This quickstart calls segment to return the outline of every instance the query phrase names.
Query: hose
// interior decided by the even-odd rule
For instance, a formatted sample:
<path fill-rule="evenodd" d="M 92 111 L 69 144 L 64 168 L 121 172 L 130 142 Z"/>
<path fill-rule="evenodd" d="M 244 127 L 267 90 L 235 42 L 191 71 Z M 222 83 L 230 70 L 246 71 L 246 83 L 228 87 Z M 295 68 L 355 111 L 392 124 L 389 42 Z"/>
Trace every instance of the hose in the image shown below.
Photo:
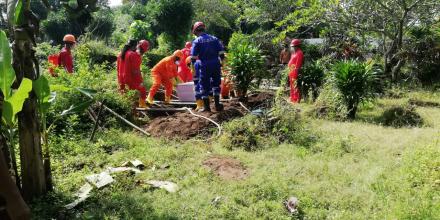
<path fill-rule="evenodd" d="M 242 102 L 240 102 L 238 103 L 242 106 L 241 107 L 245 109 L 246 111 L 251 112 Z"/>
<path fill-rule="evenodd" d="M 189 108 L 185 108 L 190 114 L 196 117 L 197 117 L 207 120 L 212 123 L 216 125 L 218 129 L 218 133 L 216 137 L 216 138 L 220 136 L 222 131 L 221 125 L 216 122 L 213 120 L 207 117 L 200 115 L 196 114 Z M 213 137 L 210 138 L 206 140 L 209 140 L 213 138 Z"/>

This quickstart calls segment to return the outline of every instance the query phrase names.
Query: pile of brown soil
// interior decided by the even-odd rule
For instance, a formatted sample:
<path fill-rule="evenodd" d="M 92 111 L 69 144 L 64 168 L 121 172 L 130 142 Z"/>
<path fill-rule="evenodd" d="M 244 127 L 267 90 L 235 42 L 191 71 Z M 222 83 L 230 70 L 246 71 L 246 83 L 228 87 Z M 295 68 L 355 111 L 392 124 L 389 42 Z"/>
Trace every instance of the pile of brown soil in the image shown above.
<path fill-rule="evenodd" d="M 221 178 L 227 180 L 239 180 L 243 179 L 247 177 L 249 173 L 247 169 L 241 164 L 241 162 L 235 159 L 226 157 L 218 156 L 213 156 L 204 161 L 203 164 L 205 166 L 212 170 L 213 172 Z"/>
<path fill-rule="evenodd" d="M 248 94 L 246 105 L 250 108 L 254 108 L 265 107 L 270 106 L 273 101 L 275 96 L 274 93 L 268 92 L 262 92 L 258 93 Z"/>
<path fill-rule="evenodd" d="M 182 113 L 177 113 L 170 116 L 154 118 L 146 127 L 146 131 L 150 133 L 152 136 L 157 137 L 177 138 L 188 139 L 200 135 L 208 134 L 211 128 L 215 127 L 215 125 L 207 120 L 199 117 L 197 117 L 188 112 L 180 112 Z M 196 114 L 204 116 L 213 120 L 218 123 L 230 120 L 235 118 L 244 116 L 245 111 L 238 103 L 234 102 L 224 102 L 224 110 L 219 112 L 214 111 L 214 106 L 211 106 L 213 112 L 193 112 Z"/>
<path fill-rule="evenodd" d="M 216 126 L 211 122 L 205 119 L 195 116 L 188 112 L 181 112 L 166 116 L 155 117 L 148 125 L 145 126 L 145 130 L 155 137 L 177 138 L 186 139 L 200 135 L 210 135 Z M 195 112 L 193 113 L 207 117 L 218 123 L 229 121 L 235 118 L 242 117 L 247 113 L 247 110 L 242 107 L 238 101 L 239 100 L 233 99 L 235 100 L 223 101 L 224 111 L 216 112 L 213 103 L 211 107 L 213 112 L 202 112 L 204 113 Z M 274 97 L 274 93 L 262 92 L 249 95 L 247 102 L 243 104 L 250 108 L 266 107 L 271 105 Z M 151 113 L 150 116 L 154 117 Z"/>

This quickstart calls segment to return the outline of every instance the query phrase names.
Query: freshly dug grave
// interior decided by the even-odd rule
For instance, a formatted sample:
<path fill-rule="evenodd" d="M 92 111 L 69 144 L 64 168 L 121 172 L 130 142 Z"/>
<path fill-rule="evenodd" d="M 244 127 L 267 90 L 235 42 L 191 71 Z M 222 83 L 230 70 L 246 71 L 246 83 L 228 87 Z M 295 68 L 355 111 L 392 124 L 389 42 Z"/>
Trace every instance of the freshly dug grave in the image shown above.
<path fill-rule="evenodd" d="M 155 137 L 177 138 L 184 139 L 188 139 L 197 136 L 206 136 L 212 134 L 213 131 L 216 132 L 215 125 L 207 120 L 193 115 L 188 112 L 180 112 L 167 116 L 155 117 L 150 123 L 144 127 L 146 131 Z M 229 121 L 235 118 L 242 117 L 247 113 L 247 110 L 241 106 L 237 99 L 235 99 L 223 102 L 224 110 L 220 112 L 216 112 L 213 103 L 211 106 L 213 112 L 202 112 L 204 113 L 195 112 L 193 113 L 209 118 L 218 123 Z M 246 103 L 242 103 L 249 108 L 269 107 L 273 101 L 274 95 L 273 93 L 261 92 L 262 93 L 250 94 Z"/>
<path fill-rule="evenodd" d="M 241 162 L 235 159 L 226 157 L 218 156 L 212 156 L 203 162 L 203 165 L 210 169 L 218 176 L 223 179 L 228 180 L 239 180 L 243 179 L 247 177 L 249 173 L 247 169 L 241 164 Z"/>
<path fill-rule="evenodd" d="M 195 136 L 209 134 L 209 129 L 217 127 L 212 123 L 205 119 L 195 116 L 188 112 L 181 112 L 165 117 L 158 117 L 152 120 L 146 127 L 146 131 L 150 133 L 153 137 L 158 137 L 177 138 L 188 139 Z M 216 112 L 214 106 L 211 106 L 213 112 L 193 112 L 196 114 L 204 116 L 213 120 L 218 123 L 230 120 L 235 118 L 244 116 L 245 110 L 236 102 L 224 102 L 224 110 L 220 112 Z"/>

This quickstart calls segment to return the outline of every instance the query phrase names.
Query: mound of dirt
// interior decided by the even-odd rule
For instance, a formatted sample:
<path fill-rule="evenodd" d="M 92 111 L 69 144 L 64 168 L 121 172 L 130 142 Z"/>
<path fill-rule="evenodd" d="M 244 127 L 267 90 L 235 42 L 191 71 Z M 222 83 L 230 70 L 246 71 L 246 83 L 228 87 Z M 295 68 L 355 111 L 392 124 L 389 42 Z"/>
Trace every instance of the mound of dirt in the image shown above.
<path fill-rule="evenodd" d="M 226 157 L 218 156 L 213 156 L 204 161 L 203 164 L 205 166 L 212 170 L 213 172 L 221 178 L 227 180 L 239 180 L 243 179 L 247 177 L 249 173 L 247 169 L 241 164 L 241 162 L 235 159 Z"/>
<path fill-rule="evenodd" d="M 215 127 L 215 125 L 207 120 L 193 115 L 188 112 L 180 112 L 182 113 L 177 113 L 170 116 L 154 118 L 145 128 L 152 136 L 158 137 L 177 138 L 188 139 L 195 136 L 200 135 L 207 134 L 211 128 Z M 193 113 L 204 116 L 213 120 L 218 123 L 230 120 L 235 118 L 244 116 L 244 110 L 238 103 L 234 102 L 224 102 L 224 110 L 220 112 L 216 112 L 214 109 L 214 106 L 211 106 L 213 112 L 205 112 L 201 113 L 195 112 Z"/>
<path fill-rule="evenodd" d="M 266 107 L 269 106 L 274 99 L 275 96 L 274 93 L 268 92 L 262 92 L 260 93 L 256 93 L 248 95 L 246 105 L 250 108 Z"/>

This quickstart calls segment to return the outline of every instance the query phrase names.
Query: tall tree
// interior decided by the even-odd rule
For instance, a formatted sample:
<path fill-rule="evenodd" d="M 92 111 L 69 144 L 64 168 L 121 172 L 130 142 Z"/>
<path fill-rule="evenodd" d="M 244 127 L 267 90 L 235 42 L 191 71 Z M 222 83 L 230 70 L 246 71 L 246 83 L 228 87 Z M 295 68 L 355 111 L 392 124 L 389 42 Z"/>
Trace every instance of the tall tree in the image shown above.
<path fill-rule="evenodd" d="M 278 23 L 278 26 L 284 30 L 276 40 L 282 39 L 285 34 L 291 32 L 296 32 L 300 27 L 305 25 L 314 26 L 323 24 L 327 24 L 329 28 L 344 33 L 352 32 L 356 36 L 371 36 L 381 41 L 382 51 L 385 67 L 385 73 L 389 74 L 394 81 L 398 79 L 400 70 L 405 63 L 406 59 L 401 54 L 405 36 L 411 27 L 419 25 L 430 25 L 439 21 L 440 9 L 440 2 L 437 0 L 341 0 L 337 1 L 333 0 L 329 1 L 319 0 L 306 0 L 301 2 L 302 6 Z"/>

